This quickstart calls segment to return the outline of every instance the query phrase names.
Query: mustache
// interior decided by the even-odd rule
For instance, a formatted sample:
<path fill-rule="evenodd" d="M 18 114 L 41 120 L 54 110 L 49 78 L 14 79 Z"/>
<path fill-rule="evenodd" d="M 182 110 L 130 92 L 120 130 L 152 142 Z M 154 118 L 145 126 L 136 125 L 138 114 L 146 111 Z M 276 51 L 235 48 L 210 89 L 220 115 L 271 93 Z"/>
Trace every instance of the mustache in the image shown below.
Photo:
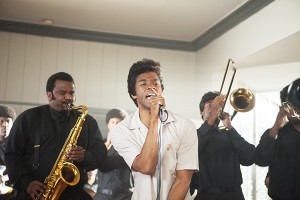
<path fill-rule="evenodd" d="M 64 105 L 73 106 L 73 101 L 63 101 L 62 105 L 63 104 Z"/>

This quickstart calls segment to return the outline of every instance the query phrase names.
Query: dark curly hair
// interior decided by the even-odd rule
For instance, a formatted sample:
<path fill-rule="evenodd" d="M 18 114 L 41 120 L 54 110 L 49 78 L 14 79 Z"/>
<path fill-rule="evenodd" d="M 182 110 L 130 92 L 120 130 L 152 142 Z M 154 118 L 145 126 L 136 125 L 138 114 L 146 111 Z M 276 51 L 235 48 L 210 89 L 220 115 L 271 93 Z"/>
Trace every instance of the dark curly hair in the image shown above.
<path fill-rule="evenodd" d="M 55 86 L 55 81 L 57 80 L 61 80 L 71 82 L 75 83 L 74 82 L 74 81 L 71 75 L 65 72 L 59 72 L 57 73 L 56 73 L 49 77 L 47 83 L 46 88 L 46 92 L 52 92 Z"/>
<path fill-rule="evenodd" d="M 201 100 L 199 104 L 200 111 L 203 112 L 205 104 L 206 103 L 211 100 L 212 100 L 217 96 L 219 95 L 219 91 L 218 93 L 217 91 L 211 92 L 212 91 L 208 92 L 203 95 Z"/>
<path fill-rule="evenodd" d="M 110 119 L 115 118 L 121 119 L 122 120 L 128 115 L 126 111 L 122 109 L 119 109 L 116 108 L 109 110 L 107 114 L 106 115 L 106 124 L 108 124 Z"/>
<path fill-rule="evenodd" d="M 157 75 L 160 81 L 162 90 L 164 90 L 163 79 L 163 78 L 161 74 L 161 68 L 160 63 L 153 60 L 144 58 L 140 61 L 138 61 L 132 65 L 129 71 L 128 77 L 127 80 L 128 92 L 130 97 L 134 102 L 137 107 L 137 100 L 132 98 L 131 95 L 136 95 L 135 84 L 136 86 L 136 80 L 139 75 L 146 72 L 155 72 Z"/>
<path fill-rule="evenodd" d="M 0 117 L 10 118 L 14 121 L 15 120 L 17 115 L 16 114 L 15 110 L 11 107 L 6 105 L 0 105 Z"/>
<path fill-rule="evenodd" d="M 280 97 L 281 103 L 285 102 L 287 100 L 287 96 L 289 85 L 285 86 L 280 92 Z"/>

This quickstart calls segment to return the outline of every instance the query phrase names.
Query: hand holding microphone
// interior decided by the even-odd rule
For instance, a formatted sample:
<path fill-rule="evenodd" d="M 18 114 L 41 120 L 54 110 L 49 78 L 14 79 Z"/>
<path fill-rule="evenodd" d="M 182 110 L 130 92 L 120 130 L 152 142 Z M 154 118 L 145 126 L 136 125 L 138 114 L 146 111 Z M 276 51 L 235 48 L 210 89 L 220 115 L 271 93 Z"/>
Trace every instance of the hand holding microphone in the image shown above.
<path fill-rule="evenodd" d="M 159 104 L 159 117 L 161 121 L 162 122 L 166 122 L 166 121 L 168 118 L 168 113 L 165 107 L 165 105 L 164 105 L 160 102 L 159 101 L 160 106 Z"/>
<path fill-rule="evenodd" d="M 166 121 L 168 117 L 168 113 L 166 109 L 165 108 L 165 101 L 163 97 L 159 95 L 159 96 L 155 93 L 150 93 L 146 95 L 146 97 L 150 102 L 151 106 L 151 110 L 153 111 L 152 109 L 153 107 L 156 111 L 157 107 L 156 106 L 159 106 L 158 113 L 159 117 L 162 122 L 164 122 Z M 156 109 L 154 108 L 156 107 Z"/>

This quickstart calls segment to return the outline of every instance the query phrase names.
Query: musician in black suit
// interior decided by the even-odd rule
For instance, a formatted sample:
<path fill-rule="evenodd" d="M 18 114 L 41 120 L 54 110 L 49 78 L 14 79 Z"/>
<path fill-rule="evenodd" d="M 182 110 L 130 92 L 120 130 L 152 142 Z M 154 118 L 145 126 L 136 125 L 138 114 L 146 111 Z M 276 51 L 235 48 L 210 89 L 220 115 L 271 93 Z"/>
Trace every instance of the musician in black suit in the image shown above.
<path fill-rule="evenodd" d="M 16 117 L 16 113 L 14 109 L 12 107 L 5 105 L 0 105 L 0 200 L 7 200 L 11 198 L 15 195 L 15 190 L 12 189 L 12 187 L 7 186 L 6 183 L 8 181 L 8 177 L 6 169 L 6 163 L 4 158 L 5 146 L 5 142 L 7 138 L 9 135 L 12 124 Z"/>
<path fill-rule="evenodd" d="M 241 186 L 243 182 L 242 174 L 240 166 L 249 166 L 253 164 L 253 155 L 256 147 L 246 141 L 231 124 L 231 120 L 228 113 L 224 112 L 222 114 L 223 118 L 219 118 L 220 114 L 225 102 L 227 96 L 221 95 L 217 92 L 211 92 L 211 91 L 204 94 L 199 105 L 201 118 L 204 122 L 197 131 L 199 146 L 199 172 L 194 173 L 191 184 L 191 189 L 197 189 L 199 199 L 204 200 L 245 200 Z M 225 127 L 223 128 L 219 128 L 217 123 L 219 119 Z"/>
<path fill-rule="evenodd" d="M 52 169 L 60 163 L 63 164 L 65 159 L 60 159 L 66 155 L 68 162 L 72 162 L 78 168 L 77 173 L 63 173 L 63 171 L 72 171 L 70 166 L 66 168 L 70 170 L 60 170 L 61 174 L 66 174 L 67 179 L 71 179 L 80 173 L 79 183 L 70 180 L 75 186 L 66 184 L 67 188 L 60 195 L 60 200 L 92 200 L 92 197 L 87 194 L 83 188 L 84 183 L 88 180 L 86 172 L 98 168 L 106 158 L 107 152 L 97 122 L 92 116 L 87 114 L 83 106 L 73 109 L 72 105 L 75 100 L 75 82 L 70 74 L 63 72 L 58 72 L 49 77 L 46 87 L 46 94 L 50 105 L 43 105 L 28 109 L 19 115 L 13 124 L 10 135 L 7 141 L 5 156 L 9 178 L 13 182 L 14 186 L 18 191 L 16 200 L 39 199 L 41 195 L 47 193 L 47 188 L 51 187 L 51 184 L 46 184 L 45 178 L 52 174 Z M 68 138 L 71 134 L 73 138 L 79 137 L 73 145 Z M 84 122 L 81 124 L 76 122 L 84 117 Z M 79 135 L 71 129 L 81 130 Z M 48 178 L 48 182 L 55 184 L 53 180 Z M 52 179 L 58 180 L 58 176 Z M 69 149 L 64 148 L 71 145 Z"/>

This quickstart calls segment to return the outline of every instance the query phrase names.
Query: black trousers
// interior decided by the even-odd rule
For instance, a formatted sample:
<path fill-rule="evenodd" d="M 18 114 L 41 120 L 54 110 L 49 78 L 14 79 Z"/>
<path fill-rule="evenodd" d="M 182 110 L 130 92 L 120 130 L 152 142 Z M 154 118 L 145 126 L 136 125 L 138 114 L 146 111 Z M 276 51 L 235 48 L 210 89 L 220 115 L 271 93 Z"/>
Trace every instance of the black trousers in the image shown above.
<path fill-rule="evenodd" d="M 15 200 L 16 198 L 16 190 L 13 190 L 13 192 L 8 194 L 1 194 L 0 196 L 0 200 Z"/>
<path fill-rule="evenodd" d="M 93 200 L 93 198 L 83 189 L 79 189 L 81 190 L 78 190 L 70 192 L 70 191 L 62 193 L 62 194 L 59 199 L 60 200 Z"/>
<path fill-rule="evenodd" d="M 272 200 L 298 200 L 300 199 L 296 197 L 291 199 L 292 198 L 282 198 L 272 197 L 271 196 Z"/>
<path fill-rule="evenodd" d="M 59 199 L 60 200 L 93 200 L 93 198 L 87 193 L 82 189 L 74 190 L 72 189 L 71 191 L 69 190 L 62 193 Z M 31 197 L 27 194 L 29 193 L 23 192 L 17 192 L 16 198 L 11 200 L 31 200 Z"/>
<path fill-rule="evenodd" d="M 131 189 L 126 189 L 122 190 L 114 191 L 107 189 L 98 189 L 96 194 L 94 198 L 94 200 L 130 200 L 132 196 L 133 193 Z"/>
<path fill-rule="evenodd" d="M 245 200 L 241 187 L 233 187 L 235 188 L 230 188 L 226 189 L 222 188 L 212 188 L 198 191 L 198 193 L 195 199 L 197 198 L 197 200 Z"/>

